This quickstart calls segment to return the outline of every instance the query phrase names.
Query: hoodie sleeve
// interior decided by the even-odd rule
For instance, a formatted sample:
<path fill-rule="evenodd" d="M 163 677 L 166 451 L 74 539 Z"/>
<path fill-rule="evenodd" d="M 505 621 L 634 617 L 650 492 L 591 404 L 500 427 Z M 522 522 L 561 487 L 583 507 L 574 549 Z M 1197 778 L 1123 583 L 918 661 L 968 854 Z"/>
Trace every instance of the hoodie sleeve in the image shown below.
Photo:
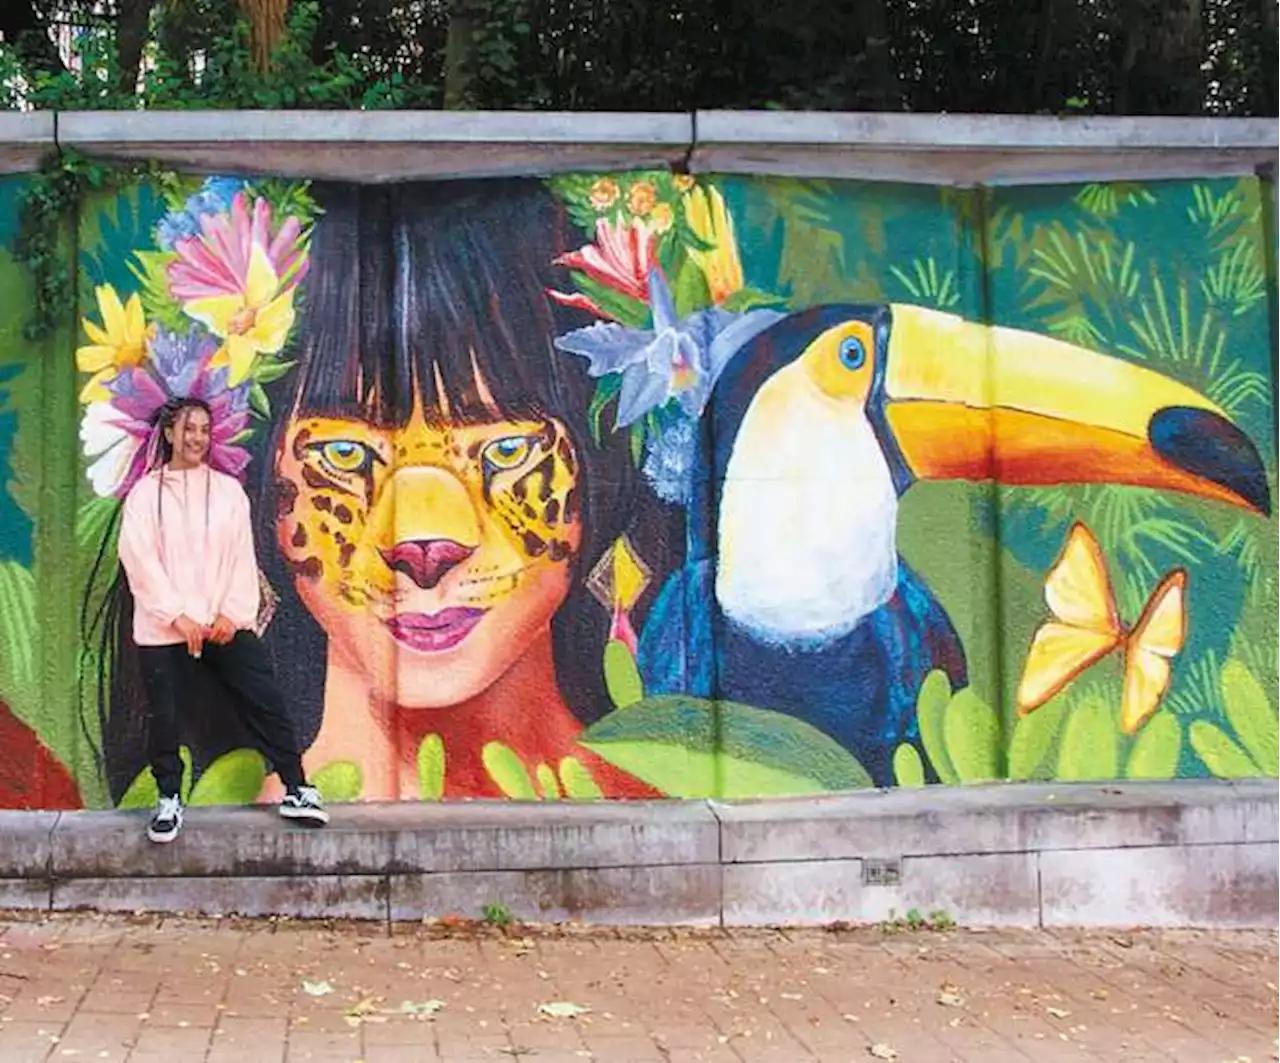
<path fill-rule="evenodd" d="M 225 550 L 220 584 L 216 598 L 218 605 L 216 611 L 225 616 L 241 629 L 251 629 L 256 621 L 260 604 L 260 592 L 257 559 L 253 537 L 251 511 L 248 497 L 238 482 L 231 480 L 228 487 L 228 503 L 222 515 L 226 523 L 221 530 L 225 536 Z"/>
<path fill-rule="evenodd" d="M 155 504 L 155 489 L 149 480 L 143 480 L 128 494 L 123 507 L 117 549 L 133 596 L 145 609 L 164 624 L 171 625 L 183 612 L 182 604 L 165 571 Z"/>

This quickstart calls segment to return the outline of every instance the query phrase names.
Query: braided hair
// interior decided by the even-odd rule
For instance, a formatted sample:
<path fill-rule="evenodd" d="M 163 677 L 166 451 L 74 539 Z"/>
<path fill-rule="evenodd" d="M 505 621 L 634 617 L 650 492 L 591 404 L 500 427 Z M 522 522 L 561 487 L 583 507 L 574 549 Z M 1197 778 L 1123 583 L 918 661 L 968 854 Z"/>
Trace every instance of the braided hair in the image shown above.
<path fill-rule="evenodd" d="M 148 443 L 146 462 L 147 472 L 156 471 L 160 480 L 157 493 L 157 519 L 163 541 L 163 524 L 162 507 L 164 492 L 164 469 L 173 460 L 174 442 L 168 435 L 177 431 L 179 416 L 193 409 L 202 410 L 212 423 L 212 409 L 205 400 L 190 396 L 175 396 L 166 401 L 153 415 L 151 436 Z M 207 536 L 210 512 L 211 480 L 208 463 L 206 463 L 205 498 L 205 527 Z"/>

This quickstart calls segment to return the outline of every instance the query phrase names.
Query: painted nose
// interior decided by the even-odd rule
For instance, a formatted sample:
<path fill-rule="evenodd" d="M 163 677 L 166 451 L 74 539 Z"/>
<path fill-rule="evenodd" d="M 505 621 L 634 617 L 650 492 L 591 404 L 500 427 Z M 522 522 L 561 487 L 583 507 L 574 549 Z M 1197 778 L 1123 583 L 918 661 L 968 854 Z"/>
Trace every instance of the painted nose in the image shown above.
<path fill-rule="evenodd" d="M 381 551 L 384 560 L 393 571 L 405 574 L 419 587 L 425 589 L 434 588 L 450 570 L 470 557 L 475 549 L 450 539 L 411 539 L 399 542 L 391 549 Z"/>

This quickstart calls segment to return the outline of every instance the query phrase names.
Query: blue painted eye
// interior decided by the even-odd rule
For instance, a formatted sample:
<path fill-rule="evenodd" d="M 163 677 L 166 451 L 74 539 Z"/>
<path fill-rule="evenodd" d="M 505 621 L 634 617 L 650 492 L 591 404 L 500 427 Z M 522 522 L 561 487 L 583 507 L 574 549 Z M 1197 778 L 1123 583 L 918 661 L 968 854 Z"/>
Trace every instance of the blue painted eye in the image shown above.
<path fill-rule="evenodd" d="M 866 352 L 863 342 L 856 337 L 851 336 L 845 338 L 841 343 L 839 350 L 839 357 L 842 365 L 849 370 L 857 370 L 863 367 L 866 360 Z"/>
<path fill-rule="evenodd" d="M 484 460 L 491 468 L 501 471 L 512 469 L 523 463 L 533 449 L 533 440 L 527 436 L 512 436 L 498 439 L 488 444 L 483 451 Z"/>

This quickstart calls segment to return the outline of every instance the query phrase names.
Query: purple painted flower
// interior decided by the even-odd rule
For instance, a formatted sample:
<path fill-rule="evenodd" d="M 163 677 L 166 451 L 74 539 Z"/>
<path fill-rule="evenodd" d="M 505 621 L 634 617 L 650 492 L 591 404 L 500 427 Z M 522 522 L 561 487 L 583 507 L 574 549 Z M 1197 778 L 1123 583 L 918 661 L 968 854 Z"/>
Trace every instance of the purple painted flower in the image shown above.
<path fill-rule="evenodd" d="M 615 427 L 626 427 L 674 398 L 688 418 L 699 418 L 715 383 L 730 358 L 750 339 L 784 315 L 762 308 L 739 314 L 710 307 L 677 319 L 672 295 L 660 271 L 653 269 L 649 280 L 653 329 L 634 329 L 614 323 L 599 322 L 556 338 L 557 349 L 588 358 L 590 376 L 597 377 L 615 373 L 622 373 Z"/>

